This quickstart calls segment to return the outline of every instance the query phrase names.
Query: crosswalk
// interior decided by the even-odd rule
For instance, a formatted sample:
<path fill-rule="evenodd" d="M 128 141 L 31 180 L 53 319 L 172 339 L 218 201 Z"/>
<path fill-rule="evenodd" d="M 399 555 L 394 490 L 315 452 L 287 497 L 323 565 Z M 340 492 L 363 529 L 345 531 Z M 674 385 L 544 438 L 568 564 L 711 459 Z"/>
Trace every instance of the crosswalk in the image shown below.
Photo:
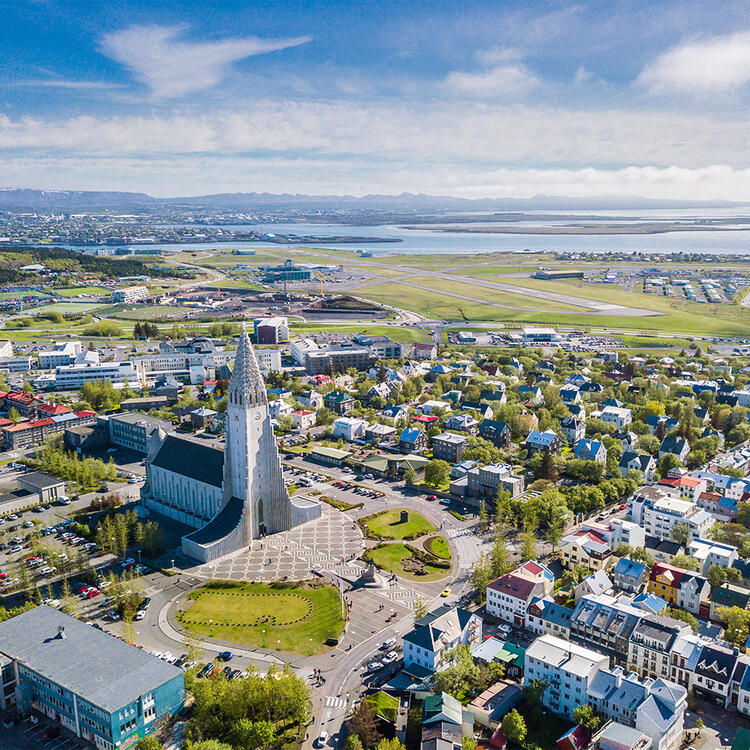
<path fill-rule="evenodd" d="M 458 537 L 468 536 L 473 534 L 472 530 L 464 528 L 465 529 L 452 529 L 448 530 L 447 535 L 451 540 Z"/>
<path fill-rule="evenodd" d="M 342 708 L 346 706 L 348 702 L 346 698 L 333 696 L 326 696 L 325 708 Z"/>

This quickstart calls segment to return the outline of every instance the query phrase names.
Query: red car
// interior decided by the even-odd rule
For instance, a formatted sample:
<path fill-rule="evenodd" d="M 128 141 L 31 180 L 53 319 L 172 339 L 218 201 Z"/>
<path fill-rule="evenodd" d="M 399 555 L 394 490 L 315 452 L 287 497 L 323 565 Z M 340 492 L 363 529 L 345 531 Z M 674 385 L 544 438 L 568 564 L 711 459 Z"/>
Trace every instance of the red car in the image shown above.
<path fill-rule="evenodd" d="M 624 510 L 628 507 L 626 503 L 624 503 L 619 506 L 619 510 Z"/>
<path fill-rule="evenodd" d="M 86 599 L 90 599 L 100 594 L 101 593 L 99 590 L 95 588 L 91 588 L 85 593 L 84 598 Z"/>
<path fill-rule="evenodd" d="M 425 498 L 429 501 L 435 501 L 437 500 L 437 496 L 433 494 L 429 495 Z"/>

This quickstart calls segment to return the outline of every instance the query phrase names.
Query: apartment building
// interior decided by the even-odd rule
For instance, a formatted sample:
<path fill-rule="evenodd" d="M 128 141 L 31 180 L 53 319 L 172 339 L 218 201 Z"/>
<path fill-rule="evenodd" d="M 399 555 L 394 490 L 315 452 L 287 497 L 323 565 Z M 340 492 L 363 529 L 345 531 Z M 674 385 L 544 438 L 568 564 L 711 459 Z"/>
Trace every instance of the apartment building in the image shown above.
<path fill-rule="evenodd" d="M 511 572 L 495 580 L 488 585 L 486 593 L 486 612 L 502 621 L 517 627 L 524 627 L 528 606 L 534 598 L 546 596 L 552 594 L 554 582 L 554 575 L 547 567 L 534 561 L 529 561 L 519 566 Z"/>

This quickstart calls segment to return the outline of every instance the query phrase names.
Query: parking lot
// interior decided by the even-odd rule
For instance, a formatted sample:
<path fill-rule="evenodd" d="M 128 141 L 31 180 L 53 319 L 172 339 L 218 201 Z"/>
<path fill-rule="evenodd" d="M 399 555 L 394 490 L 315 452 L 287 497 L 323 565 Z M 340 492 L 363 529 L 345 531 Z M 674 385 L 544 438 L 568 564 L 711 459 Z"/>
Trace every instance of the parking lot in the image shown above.
<path fill-rule="evenodd" d="M 28 719 L 9 728 L 3 725 L 0 746 L 5 750 L 45 750 L 73 750 L 77 748 L 89 748 L 90 744 L 76 737 L 66 730 L 34 711 L 33 715 L 38 719 L 38 724 L 31 724 Z"/>

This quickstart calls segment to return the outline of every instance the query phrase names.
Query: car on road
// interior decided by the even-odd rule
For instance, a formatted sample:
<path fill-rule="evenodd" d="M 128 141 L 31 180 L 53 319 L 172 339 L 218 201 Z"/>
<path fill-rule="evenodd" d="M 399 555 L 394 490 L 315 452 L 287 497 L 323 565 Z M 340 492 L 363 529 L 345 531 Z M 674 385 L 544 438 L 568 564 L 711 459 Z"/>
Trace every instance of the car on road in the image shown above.
<path fill-rule="evenodd" d="M 315 741 L 315 745 L 320 748 L 324 747 L 327 743 L 329 735 L 327 731 L 323 730 Z"/>
<path fill-rule="evenodd" d="M 218 660 L 226 662 L 231 660 L 234 656 L 232 652 L 230 651 L 224 651 L 220 653 L 219 653 L 217 657 Z"/>
<path fill-rule="evenodd" d="M 426 497 L 426 500 L 431 501 L 435 501 L 437 500 L 437 496 L 433 494 L 431 494 Z"/>
<path fill-rule="evenodd" d="M 146 611 L 142 609 L 137 611 L 135 619 L 139 621 L 143 620 L 145 617 Z"/>
<path fill-rule="evenodd" d="M 451 589 L 450 587 L 446 587 L 441 593 L 441 597 L 448 597 L 451 593 Z"/>
<path fill-rule="evenodd" d="M 119 614 L 116 610 L 113 609 L 108 612 L 108 616 L 114 621 L 119 621 L 121 618 Z"/>
<path fill-rule="evenodd" d="M 390 638 L 386 640 L 379 646 L 379 649 L 385 651 L 389 650 L 391 646 L 392 646 L 396 643 L 395 638 Z"/>

